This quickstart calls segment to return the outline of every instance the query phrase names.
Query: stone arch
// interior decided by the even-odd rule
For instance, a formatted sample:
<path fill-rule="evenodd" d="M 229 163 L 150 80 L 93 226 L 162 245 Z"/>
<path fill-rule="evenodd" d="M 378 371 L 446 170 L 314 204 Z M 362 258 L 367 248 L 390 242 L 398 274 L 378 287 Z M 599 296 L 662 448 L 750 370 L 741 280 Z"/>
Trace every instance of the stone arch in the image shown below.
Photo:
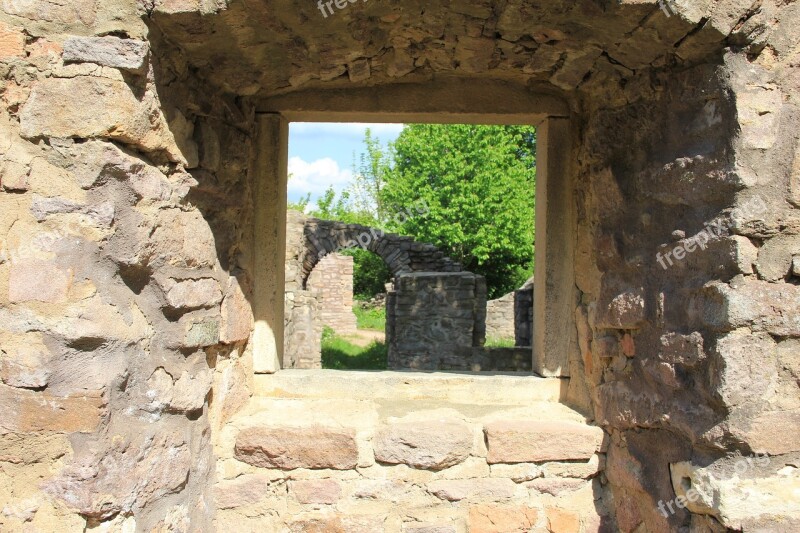
<path fill-rule="evenodd" d="M 462 272 L 461 265 L 447 256 L 434 245 L 416 242 L 412 237 L 389 233 L 378 229 L 356 224 L 346 224 L 339 222 L 311 218 L 304 223 L 305 250 L 302 259 L 301 279 L 303 287 L 314 268 L 323 257 L 339 250 L 359 247 L 374 253 L 382 258 L 394 277 L 402 273 L 421 272 Z"/>

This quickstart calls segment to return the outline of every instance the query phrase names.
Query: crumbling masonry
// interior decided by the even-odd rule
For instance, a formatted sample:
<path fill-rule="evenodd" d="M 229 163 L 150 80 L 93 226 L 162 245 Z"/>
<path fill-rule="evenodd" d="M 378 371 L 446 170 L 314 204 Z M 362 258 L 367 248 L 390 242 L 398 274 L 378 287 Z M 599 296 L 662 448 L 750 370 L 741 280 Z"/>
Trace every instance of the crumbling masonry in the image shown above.
<path fill-rule="evenodd" d="M 625 531 L 791 531 L 800 529 L 800 436 L 800 108 L 800 4 L 791 1 L 687 0 L 634 0 L 481 0 L 465 2 L 377 0 L 358 2 L 323 19 L 315 3 L 284 0 L 4 0 L 0 9 L 0 155 L 0 239 L 0 529 L 7 531 L 79 531 L 100 525 L 107 531 Z M 538 124 L 537 243 L 532 368 L 548 378 L 395 373 L 359 375 L 283 370 L 286 140 L 289 120 L 515 123 Z M 707 243 L 693 237 L 720 219 Z"/>

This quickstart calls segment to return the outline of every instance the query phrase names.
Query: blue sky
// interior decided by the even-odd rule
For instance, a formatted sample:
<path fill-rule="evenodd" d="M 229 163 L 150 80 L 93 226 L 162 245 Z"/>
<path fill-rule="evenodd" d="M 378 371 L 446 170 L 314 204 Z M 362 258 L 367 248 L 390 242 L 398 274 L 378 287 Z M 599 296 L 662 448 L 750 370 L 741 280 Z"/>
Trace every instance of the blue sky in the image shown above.
<path fill-rule="evenodd" d="M 372 130 L 373 136 L 379 138 L 384 145 L 388 142 L 394 141 L 402 130 L 402 124 L 325 123 L 291 123 L 289 141 L 289 173 L 293 175 L 288 184 L 288 201 L 297 201 L 310 192 L 312 204 L 332 185 L 337 192 L 344 190 L 353 178 L 353 161 L 363 152 L 363 140 L 365 131 L 368 127 Z"/>

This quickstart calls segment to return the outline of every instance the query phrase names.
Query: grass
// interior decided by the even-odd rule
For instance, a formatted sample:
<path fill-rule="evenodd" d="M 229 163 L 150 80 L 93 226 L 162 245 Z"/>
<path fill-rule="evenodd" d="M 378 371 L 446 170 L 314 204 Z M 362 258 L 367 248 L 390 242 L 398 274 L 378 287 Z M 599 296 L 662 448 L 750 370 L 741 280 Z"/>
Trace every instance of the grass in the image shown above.
<path fill-rule="evenodd" d="M 357 328 L 360 329 L 381 331 L 385 331 L 386 319 L 386 313 L 385 308 L 371 309 L 365 309 L 357 304 L 352 308 L 357 318 Z"/>
<path fill-rule="evenodd" d="M 383 343 L 373 342 L 366 347 L 357 346 L 336 335 L 332 329 L 325 327 L 322 338 L 322 365 L 324 369 L 353 370 L 387 370 L 387 346 Z"/>
<path fill-rule="evenodd" d="M 511 338 L 496 338 L 488 337 L 484 345 L 486 347 L 495 348 L 511 348 L 515 347 L 515 339 Z"/>

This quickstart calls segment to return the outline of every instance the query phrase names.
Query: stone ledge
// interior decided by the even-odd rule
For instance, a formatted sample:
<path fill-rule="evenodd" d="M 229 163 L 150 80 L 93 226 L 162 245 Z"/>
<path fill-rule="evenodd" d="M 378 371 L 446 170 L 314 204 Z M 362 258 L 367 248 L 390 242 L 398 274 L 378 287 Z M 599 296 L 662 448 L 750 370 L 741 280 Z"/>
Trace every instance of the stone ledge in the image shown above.
<path fill-rule="evenodd" d="M 547 421 L 503 420 L 487 424 L 485 429 L 488 451 L 487 461 L 491 464 L 577 460 L 588 460 L 601 448 L 604 434 L 601 428 L 568 421 Z"/>

